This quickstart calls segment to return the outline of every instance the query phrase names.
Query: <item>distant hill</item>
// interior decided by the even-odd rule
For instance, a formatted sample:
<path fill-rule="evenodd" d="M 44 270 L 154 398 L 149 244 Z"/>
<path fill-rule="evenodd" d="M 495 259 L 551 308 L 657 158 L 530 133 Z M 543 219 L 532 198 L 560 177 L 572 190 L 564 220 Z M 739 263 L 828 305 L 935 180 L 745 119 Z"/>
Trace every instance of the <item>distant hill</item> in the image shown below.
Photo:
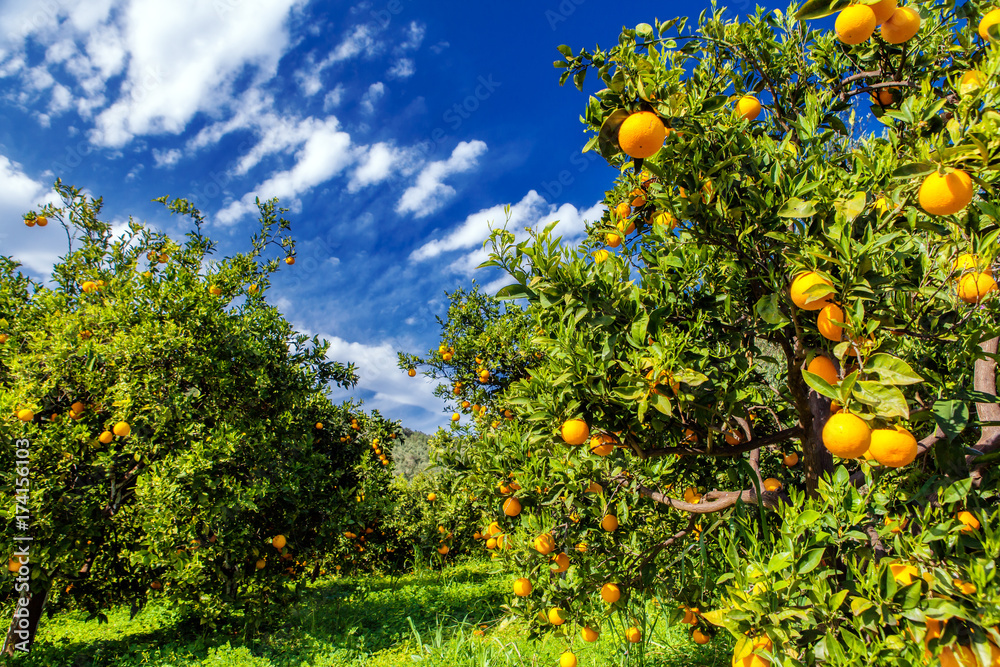
<path fill-rule="evenodd" d="M 429 466 L 429 454 L 428 445 L 431 435 L 403 427 L 402 431 L 403 435 L 402 442 L 395 446 L 392 457 L 396 474 L 402 474 L 408 481 L 418 474 Z"/>

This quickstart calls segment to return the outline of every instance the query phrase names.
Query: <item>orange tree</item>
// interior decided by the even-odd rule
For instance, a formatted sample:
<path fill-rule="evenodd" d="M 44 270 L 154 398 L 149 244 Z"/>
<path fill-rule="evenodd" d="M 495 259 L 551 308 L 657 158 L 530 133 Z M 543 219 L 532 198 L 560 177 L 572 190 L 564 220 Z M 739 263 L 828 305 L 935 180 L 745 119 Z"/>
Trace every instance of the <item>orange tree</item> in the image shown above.
<path fill-rule="evenodd" d="M 389 439 L 398 427 L 380 418 L 362 415 L 351 405 L 333 406 L 323 392 L 330 382 L 348 388 L 357 381 L 352 367 L 326 359 L 326 343 L 297 333 L 264 296 L 281 259 L 264 256 L 276 246 L 289 259 L 295 250 L 275 201 L 260 204 L 261 222 L 250 251 L 210 262 L 215 244 L 202 233 L 202 216 L 185 201 L 164 202 L 172 212 L 192 217 L 194 227 L 182 244 L 131 221 L 119 235 L 99 217 L 102 202 L 56 182 L 63 203 L 26 216 L 33 233 L 41 233 L 42 222 L 62 223 L 70 248 L 54 267 L 49 285 L 29 280 L 8 257 L 0 262 L 0 403 L 3 458 L 0 492 L 14 499 L 16 442 L 30 443 L 27 532 L 30 536 L 30 638 L 46 602 L 85 609 L 101 619 L 110 604 L 141 604 L 160 595 L 205 623 L 214 623 L 229 610 L 244 608 L 256 623 L 261 607 L 290 598 L 298 566 L 311 566 L 314 576 L 320 555 L 347 548 L 340 536 L 359 519 L 352 505 L 335 501 L 381 476 L 388 485 L 387 465 L 375 468 L 363 456 L 375 436 Z M 24 534 L 13 500 L 3 508 L 4 535 Z M 1 583 L 5 602 L 14 599 L 15 572 Z M 11 634 L 5 647 L 9 651 L 26 638 Z M 367 440 L 356 435 L 363 422 Z"/>
<path fill-rule="evenodd" d="M 722 626 L 738 639 L 733 665 L 914 664 L 927 657 L 947 664 L 995 664 L 1000 644 L 996 560 L 1000 527 L 995 464 L 1000 446 L 995 391 L 997 290 L 992 273 L 1000 228 L 992 194 L 998 167 L 998 11 L 978 2 L 896 7 L 893 0 L 854 5 L 826 0 L 733 21 L 718 12 L 626 29 L 611 50 L 560 50 L 562 78 L 581 86 L 590 71 L 606 86 L 590 97 L 583 120 L 594 134 L 584 150 L 596 150 L 621 173 L 606 196 L 607 211 L 579 248 L 566 248 L 548 229 L 519 238 L 505 228 L 493 232 L 490 262 L 514 279 L 498 296 L 524 300 L 539 332 L 532 342 L 545 353 L 529 376 L 513 381 L 501 398 L 517 417 L 476 441 L 477 457 L 512 465 L 520 489 L 507 489 L 523 510 L 511 517 L 495 505 L 496 527 L 508 539 L 503 558 L 519 571 L 511 606 L 538 630 L 563 632 L 571 642 L 593 641 L 612 620 L 629 643 L 644 644 L 643 600 L 655 595 L 668 621 L 692 623 L 692 640 L 703 643 Z M 809 21 L 839 11 L 834 32 L 815 29 Z"/>

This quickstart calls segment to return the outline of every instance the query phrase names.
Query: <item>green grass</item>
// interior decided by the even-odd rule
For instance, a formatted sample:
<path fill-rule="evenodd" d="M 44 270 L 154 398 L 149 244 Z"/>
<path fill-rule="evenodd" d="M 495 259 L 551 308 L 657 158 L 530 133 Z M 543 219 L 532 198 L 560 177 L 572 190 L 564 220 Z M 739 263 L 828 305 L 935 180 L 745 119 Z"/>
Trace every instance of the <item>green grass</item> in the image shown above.
<path fill-rule="evenodd" d="M 19 656 L 11 662 L 20 667 L 170 667 L 197 665 L 216 667 L 393 667 L 397 666 L 456 667 L 555 666 L 570 637 L 550 636 L 542 640 L 529 640 L 523 625 L 505 622 L 501 608 L 509 595 L 509 577 L 492 577 L 483 563 L 467 563 L 439 572 L 420 572 L 401 577 L 327 578 L 316 581 L 305 600 L 286 612 L 275 629 L 250 638 L 233 629 L 204 634 L 183 625 L 164 603 L 152 603 L 130 622 L 127 608 L 109 612 L 109 623 L 85 622 L 83 614 L 70 612 L 43 619 L 34 650 L 30 656 Z M 705 648 L 688 641 L 685 628 L 668 628 L 661 623 L 654 627 L 642 658 L 634 646 L 629 655 L 623 653 L 624 642 L 607 626 L 596 644 L 585 644 L 573 634 L 573 647 L 581 667 L 643 664 L 649 667 L 728 667 L 733 644 L 720 634 Z"/>

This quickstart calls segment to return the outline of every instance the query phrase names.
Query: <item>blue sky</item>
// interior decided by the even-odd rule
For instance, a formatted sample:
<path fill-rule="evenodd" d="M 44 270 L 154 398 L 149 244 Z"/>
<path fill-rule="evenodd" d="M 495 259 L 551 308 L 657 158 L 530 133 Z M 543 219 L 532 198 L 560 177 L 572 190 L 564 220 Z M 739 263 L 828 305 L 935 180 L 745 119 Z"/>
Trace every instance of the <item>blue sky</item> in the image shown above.
<path fill-rule="evenodd" d="M 396 368 L 395 351 L 421 352 L 436 346 L 445 292 L 477 282 L 494 288 L 503 285 L 496 273 L 476 272 L 489 223 L 503 223 L 503 206 L 512 205 L 514 227 L 542 225 L 558 218 L 564 238 L 574 241 L 602 211 L 600 203 L 616 172 L 592 154 L 579 153 L 586 139 L 579 119 L 587 98 L 570 85 L 560 89 L 553 64 L 558 44 L 590 48 L 614 44 L 622 26 L 699 13 L 705 3 L 562 0 L 519 1 L 487 4 L 454 1 L 378 0 L 362 3 L 279 0 L 0 0 L 0 244 L 35 276 L 43 279 L 64 249 L 59 228 L 27 229 L 19 216 L 43 202 L 55 177 L 105 198 L 105 219 L 122 222 L 130 215 L 179 238 L 188 229 L 149 200 L 162 195 L 188 197 L 206 213 L 222 256 L 245 249 L 254 224 L 253 197 L 281 197 L 297 241 L 297 263 L 280 271 L 268 296 L 299 330 L 331 340 L 331 357 L 358 365 L 361 381 L 353 396 L 409 427 L 431 432 L 448 420 L 426 379 L 409 379 Z M 754 7 L 745 1 L 728 5 L 743 15 Z"/>

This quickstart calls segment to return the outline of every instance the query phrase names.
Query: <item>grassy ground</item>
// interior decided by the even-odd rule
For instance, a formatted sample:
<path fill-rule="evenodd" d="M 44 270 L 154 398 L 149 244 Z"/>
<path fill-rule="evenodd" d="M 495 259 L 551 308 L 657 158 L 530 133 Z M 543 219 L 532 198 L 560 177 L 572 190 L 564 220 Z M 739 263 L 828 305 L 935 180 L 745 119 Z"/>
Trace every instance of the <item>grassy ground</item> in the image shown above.
<path fill-rule="evenodd" d="M 43 621 L 33 654 L 16 658 L 12 663 L 21 667 L 173 667 L 196 665 L 219 667 L 390 667 L 420 665 L 430 667 L 499 667 L 556 666 L 568 639 L 554 636 L 530 642 L 522 625 L 503 622 L 501 607 L 509 594 L 509 578 L 491 577 L 482 563 L 458 565 L 443 572 L 421 572 L 398 578 L 327 578 L 316 582 L 308 599 L 289 611 L 281 626 L 264 636 L 246 637 L 234 632 L 203 636 L 180 628 L 176 616 L 164 605 L 151 604 L 130 622 L 127 608 L 110 612 L 110 623 L 84 622 L 81 614 L 65 613 Z M 622 653 L 623 642 L 607 628 L 598 642 L 586 646 L 576 636 L 573 643 L 580 667 L 645 664 L 649 667 L 721 667 L 730 665 L 731 645 L 721 634 L 703 648 L 690 643 L 683 629 L 657 626 L 645 648 L 644 659 L 634 647 L 630 656 Z"/>

